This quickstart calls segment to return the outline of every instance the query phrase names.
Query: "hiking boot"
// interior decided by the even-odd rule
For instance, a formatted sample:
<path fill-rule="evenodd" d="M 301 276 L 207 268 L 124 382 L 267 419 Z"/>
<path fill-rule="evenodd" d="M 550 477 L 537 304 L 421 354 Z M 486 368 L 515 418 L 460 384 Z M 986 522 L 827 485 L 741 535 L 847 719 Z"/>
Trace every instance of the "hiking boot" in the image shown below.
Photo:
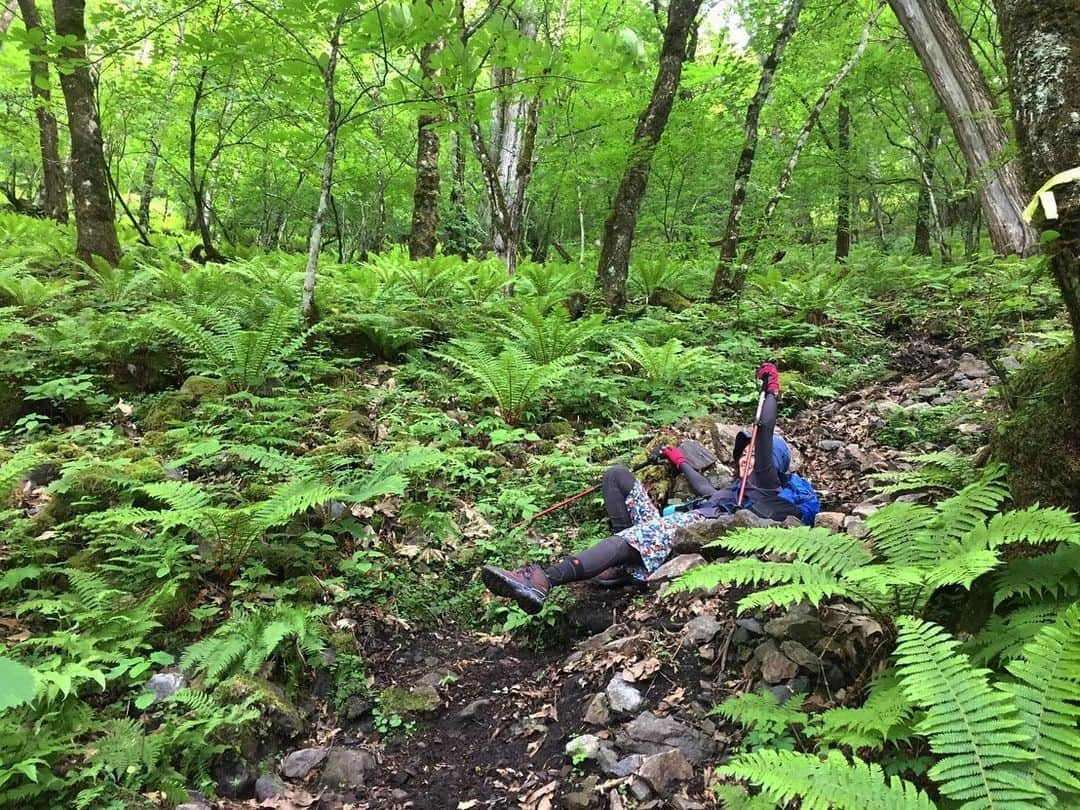
<path fill-rule="evenodd" d="M 590 580 L 594 584 L 603 588 L 615 588 L 634 583 L 635 581 L 629 570 L 626 566 L 615 566 L 606 569 Z"/>
<path fill-rule="evenodd" d="M 489 591 L 497 595 L 513 599 L 526 613 L 535 614 L 540 612 L 545 599 L 551 588 L 550 582 L 539 565 L 532 565 L 521 569 L 510 571 L 493 566 L 484 566 L 481 572 L 482 580 Z"/>

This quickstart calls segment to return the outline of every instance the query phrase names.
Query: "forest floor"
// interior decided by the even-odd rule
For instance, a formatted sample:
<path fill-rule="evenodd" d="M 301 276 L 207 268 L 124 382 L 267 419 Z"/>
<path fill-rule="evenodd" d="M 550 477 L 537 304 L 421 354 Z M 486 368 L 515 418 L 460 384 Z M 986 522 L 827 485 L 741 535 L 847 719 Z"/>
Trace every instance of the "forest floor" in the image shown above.
<path fill-rule="evenodd" d="M 565 615 L 566 637 L 541 650 L 515 645 L 508 637 L 483 635 L 450 623 L 420 630 L 373 608 L 358 606 L 338 618 L 353 630 L 375 689 L 393 686 L 432 698 L 427 710 L 399 717 L 391 729 L 387 708 L 360 701 L 338 715 L 317 701 L 315 731 L 306 741 L 292 740 L 291 749 L 315 748 L 317 764 L 288 782 L 264 775 L 259 799 L 221 802 L 218 807 L 398 808 L 468 810 L 479 808 L 700 808 L 715 806 L 709 786 L 712 768 L 743 733 L 709 711 L 731 694 L 756 686 L 799 691 L 800 678 L 837 701 L 844 695 L 826 676 L 771 677 L 752 666 L 771 614 L 736 622 L 734 593 L 724 589 L 662 596 L 664 586 L 603 591 L 584 583 L 571 586 L 574 602 Z M 822 509 L 845 516 L 845 523 L 858 525 L 872 491 L 867 474 L 905 466 L 898 449 L 878 442 L 898 409 L 915 414 L 956 402 L 981 403 L 994 379 L 988 364 L 956 347 L 914 341 L 893 362 L 894 371 L 873 386 L 809 408 L 781 425 L 794 446 L 801 450 L 801 471 L 822 494 Z M 638 695 L 622 712 L 613 704 L 612 679 L 616 675 Z M 952 425 L 943 437 L 982 443 L 982 425 Z M 923 453 L 950 443 L 929 436 L 912 444 Z M 855 660 L 841 677 L 849 683 L 859 680 L 864 662 Z M 571 754 L 566 744 L 584 733 L 594 735 Z"/>

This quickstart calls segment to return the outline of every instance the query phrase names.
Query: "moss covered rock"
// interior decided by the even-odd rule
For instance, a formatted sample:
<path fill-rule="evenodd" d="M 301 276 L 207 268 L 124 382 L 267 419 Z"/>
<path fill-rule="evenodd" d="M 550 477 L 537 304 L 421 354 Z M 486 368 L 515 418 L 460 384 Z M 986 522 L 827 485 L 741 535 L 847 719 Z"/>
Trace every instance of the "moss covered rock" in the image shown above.
<path fill-rule="evenodd" d="M 242 674 L 231 677 L 219 685 L 215 691 L 216 696 L 226 703 L 239 703 L 249 699 L 260 715 L 260 719 L 249 731 L 251 739 L 242 741 L 242 753 L 248 757 L 257 756 L 266 748 L 273 748 L 302 734 L 306 727 L 305 721 L 296 707 L 278 685 L 258 676 Z"/>
<path fill-rule="evenodd" d="M 997 428 L 991 446 L 993 457 L 1010 465 L 1009 484 L 1017 506 L 1027 506 L 1037 501 L 1044 506 L 1057 506 L 1080 512 L 1080 373 L 1073 348 L 1069 346 L 1041 353 L 1031 358 L 1009 379 L 1008 394 L 1017 407 Z"/>
<path fill-rule="evenodd" d="M 227 384 L 224 380 L 195 375 L 186 379 L 180 389 L 180 394 L 185 394 L 198 400 L 215 400 L 222 399 L 227 393 Z"/>
<path fill-rule="evenodd" d="M 194 401 L 194 397 L 188 394 L 177 392 L 166 392 L 154 398 L 137 414 L 137 418 L 145 431 L 158 431 L 167 429 L 173 423 L 185 420 L 188 415 L 187 409 Z"/>

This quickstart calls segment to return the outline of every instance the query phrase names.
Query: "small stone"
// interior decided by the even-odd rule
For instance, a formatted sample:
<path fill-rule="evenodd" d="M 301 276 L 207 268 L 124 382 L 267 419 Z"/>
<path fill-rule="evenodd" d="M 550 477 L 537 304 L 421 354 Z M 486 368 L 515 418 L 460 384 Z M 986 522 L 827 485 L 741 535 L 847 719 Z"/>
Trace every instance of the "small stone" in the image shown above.
<path fill-rule="evenodd" d="M 822 450 L 828 452 L 833 452 L 841 448 L 845 445 L 842 441 L 825 439 L 818 442 L 817 447 Z"/>
<path fill-rule="evenodd" d="M 377 769 L 377 763 L 373 755 L 364 750 L 356 749 L 334 749 L 329 755 L 319 780 L 321 784 L 331 789 L 340 790 L 355 790 L 364 786 L 366 772 Z"/>
<path fill-rule="evenodd" d="M 962 354 L 958 364 L 958 373 L 962 374 L 970 379 L 984 379 L 993 375 L 992 369 L 986 362 L 979 359 L 969 353 Z"/>
<path fill-rule="evenodd" d="M 327 750 L 323 748 L 307 748 L 292 752 L 285 757 L 280 770 L 281 775 L 289 779 L 304 779 L 312 770 L 320 765 L 327 757 Z"/>
<path fill-rule="evenodd" d="M 673 750 L 665 752 L 645 757 L 637 773 L 642 778 L 649 782 L 650 786 L 658 793 L 666 793 L 673 782 L 688 781 L 694 777 L 693 767 L 680 750 Z"/>
<path fill-rule="evenodd" d="M 741 509 L 736 511 L 731 526 L 743 528 L 766 528 L 778 525 L 778 522 L 761 517 L 749 509 Z"/>
<path fill-rule="evenodd" d="M 913 492 L 899 495 L 895 498 L 897 503 L 911 503 L 918 504 L 929 503 L 931 499 L 930 493 L 926 492 Z"/>
<path fill-rule="evenodd" d="M 706 805 L 700 802 L 687 798 L 679 796 L 674 796 L 671 800 L 674 810 L 706 810 Z"/>
<path fill-rule="evenodd" d="M 616 713 L 631 714 L 638 710 L 643 702 L 643 698 L 640 691 L 626 682 L 621 676 L 615 675 L 608 684 L 606 694 L 609 706 Z"/>
<path fill-rule="evenodd" d="M 852 515 L 865 519 L 880 510 L 881 504 L 869 502 L 862 502 L 852 509 Z"/>
<path fill-rule="evenodd" d="M 183 674 L 179 672 L 170 672 L 168 673 L 158 673 L 151 677 L 147 684 L 147 691 L 153 693 L 154 697 L 154 704 L 176 693 L 186 685 L 186 680 Z"/>
<path fill-rule="evenodd" d="M 371 700 L 363 698 L 357 695 L 351 695 L 346 701 L 343 713 L 346 720 L 351 721 L 355 721 L 366 715 L 372 709 L 374 704 Z"/>
<path fill-rule="evenodd" d="M 911 414 L 916 414 L 928 411 L 931 407 L 929 403 L 921 401 L 916 401 L 905 405 L 905 410 Z"/>
<path fill-rule="evenodd" d="M 770 684 L 776 684 L 787 680 L 795 676 L 798 671 L 798 665 L 778 650 L 770 653 L 763 658 L 761 671 L 763 680 Z"/>
<path fill-rule="evenodd" d="M 802 644 L 796 641 L 788 640 L 781 643 L 780 650 L 784 655 L 799 666 L 817 673 L 821 666 L 821 660 Z"/>
<path fill-rule="evenodd" d="M 807 605 L 801 604 L 791 608 L 785 616 L 769 621 L 765 626 L 766 632 L 775 639 L 792 639 L 800 642 L 807 646 L 812 646 L 822 637 L 822 628 L 820 620 L 815 609 Z"/>
<path fill-rule="evenodd" d="M 752 617 L 735 620 L 737 627 L 742 628 L 755 635 L 765 635 L 765 629 L 759 620 Z"/>
<path fill-rule="evenodd" d="M 634 798 L 640 801 L 645 801 L 652 795 L 652 791 L 647 782 L 642 779 L 633 779 L 630 783 L 630 791 Z"/>
<path fill-rule="evenodd" d="M 972 391 L 979 388 L 979 384 L 972 380 L 968 379 L 968 378 L 958 374 L 952 378 L 952 382 L 959 388 L 965 391 Z"/>
<path fill-rule="evenodd" d="M 699 554 L 678 555 L 664 564 L 649 576 L 649 582 L 661 582 L 673 580 L 690 570 L 706 563 L 705 558 Z"/>
<path fill-rule="evenodd" d="M 939 389 L 936 387 L 928 387 L 918 388 L 917 394 L 924 399 L 931 399 L 939 394 Z"/>
<path fill-rule="evenodd" d="M 685 625 L 683 639 L 685 644 L 693 646 L 704 644 L 710 641 L 724 628 L 724 624 L 716 620 L 713 616 L 701 615 L 696 617 Z"/>
<path fill-rule="evenodd" d="M 611 707 L 609 706 L 607 696 L 603 693 L 597 693 L 590 700 L 585 712 L 584 720 L 587 724 L 605 726 L 609 724 L 611 720 Z"/>
<path fill-rule="evenodd" d="M 591 734 L 584 734 L 571 739 L 565 746 L 565 754 L 575 760 L 592 760 L 598 758 L 601 747 L 601 742 L 599 738 Z"/>
<path fill-rule="evenodd" d="M 649 712 L 644 712 L 617 732 L 618 745 L 620 749 L 633 753 L 654 754 L 673 748 L 681 750 L 688 760 L 695 763 L 702 762 L 715 751 L 715 743 L 712 738 L 699 730 L 672 717 L 659 717 Z"/>
<path fill-rule="evenodd" d="M 819 512 L 815 518 L 815 527 L 827 528 L 831 531 L 836 532 L 840 531 L 843 526 L 844 514 L 837 512 Z"/>
<path fill-rule="evenodd" d="M 870 530 L 866 522 L 854 516 L 849 516 L 845 521 L 845 530 L 848 535 L 856 539 L 864 539 L 869 535 Z"/>
<path fill-rule="evenodd" d="M 254 787 L 256 799 L 261 802 L 271 798 L 285 797 L 286 793 L 286 786 L 282 779 L 276 774 L 262 774 L 257 779 Z"/>
<path fill-rule="evenodd" d="M 406 791 L 399 788 L 395 788 L 390 791 L 390 796 L 393 801 L 400 803 L 407 801 L 409 795 Z"/>
<path fill-rule="evenodd" d="M 609 768 L 605 768 L 605 772 L 616 777 L 625 777 L 637 771 L 641 764 L 644 758 L 642 754 L 632 754 L 624 758 L 620 759 Z"/>
<path fill-rule="evenodd" d="M 946 406 L 952 404 L 956 399 L 954 395 L 950 394 L 942 394 L 931 400 L 931 405 L 938 407 Z"/>

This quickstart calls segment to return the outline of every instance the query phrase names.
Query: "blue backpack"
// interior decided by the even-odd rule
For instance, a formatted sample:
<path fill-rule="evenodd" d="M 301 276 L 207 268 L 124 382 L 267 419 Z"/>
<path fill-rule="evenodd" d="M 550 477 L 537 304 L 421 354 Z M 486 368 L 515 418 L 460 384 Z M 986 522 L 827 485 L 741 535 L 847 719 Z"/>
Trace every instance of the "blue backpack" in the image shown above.
<path fill-rule="evenodd" d="M 809 481 L 794 473 L 782 477 L 782 486 L 778 494 L 782 498 L 793 504 L 799 509 L 801 519 L 804 525 L 812 526 L 820 509 L 820 503 L 819 498 Z"/>

